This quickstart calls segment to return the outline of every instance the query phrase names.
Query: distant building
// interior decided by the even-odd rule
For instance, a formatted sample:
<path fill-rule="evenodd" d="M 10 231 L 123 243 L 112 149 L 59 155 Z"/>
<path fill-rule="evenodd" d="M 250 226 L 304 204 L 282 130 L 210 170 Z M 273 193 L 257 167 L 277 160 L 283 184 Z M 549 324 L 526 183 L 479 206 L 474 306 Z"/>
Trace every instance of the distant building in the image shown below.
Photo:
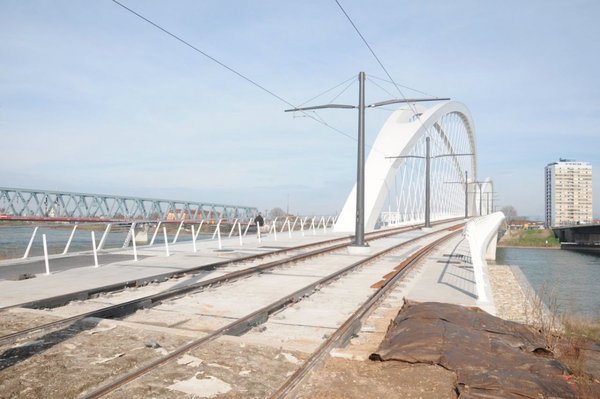
<path fill-rule="evenodd" d="M 545 223 L 546 227 L 592 223 L 593 219 L 592 212 L 592 165 L 588 162 L 580 162 L 561 158 L 558 162 L 550 163 L 545 168 Z"/>

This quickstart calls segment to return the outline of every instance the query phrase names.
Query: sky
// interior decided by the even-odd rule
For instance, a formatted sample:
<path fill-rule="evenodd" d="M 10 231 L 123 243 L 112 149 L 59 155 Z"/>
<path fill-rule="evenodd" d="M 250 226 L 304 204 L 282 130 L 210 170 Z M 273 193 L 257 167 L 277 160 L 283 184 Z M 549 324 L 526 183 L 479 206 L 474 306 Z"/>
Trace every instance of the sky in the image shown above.
<path fill-rule="evenodd" d="M 356 110 L 321 110 L 318 115 L 342 134 L 309 118 L 282 112 L 291 104 L 298 105 L 364 71 L 370 79 L 365 91 L 368 103 L 389 99 L 395 88 L 375 79 L 387 76 L 333 0 L 182 1 L 122 0 L 123 4 L 270 91 L 263 90 L 139 18 L 112 1 L 40 0 L 0 0 L 0 186 L 185 200 L 282 209 L 301 214 L 337 214 L 356 180 L 356 140 Z M 541 219 L 544 212 L 544 166 L 561 158 L 592 162 L 594 170 L 594 217 L 600 217 L 600 11 L 600 2 L 579 0 L 484 1 L 371 1 L 339 0 L 396 83 L 433 95 L 460 101 L 469 108 L 475 123 L 479 179 L 493 178 L 499 207 L 512 205 L 519 214 Z M 366 115 L 366 142 L 372 143 L 391 110 L 372 109 Z M 334 102 L 356 104 L 357 84 L 350 85 Z M 343 90 L 344 84 L 307 104 L 327 103 Z M 423 96 L 408 89 L 402 89 L 407 97 Z"/>

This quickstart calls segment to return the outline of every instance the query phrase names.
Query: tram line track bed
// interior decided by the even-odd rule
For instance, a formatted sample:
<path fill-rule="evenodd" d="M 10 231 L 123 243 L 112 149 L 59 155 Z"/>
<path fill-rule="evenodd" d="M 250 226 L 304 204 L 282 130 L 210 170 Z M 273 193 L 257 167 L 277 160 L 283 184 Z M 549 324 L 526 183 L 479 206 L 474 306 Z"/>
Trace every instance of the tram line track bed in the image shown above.
<path fill-rule="evenodd" d="M 256 285 L 254 294 L 266 291 L 279 281 L 289 291 L 298 288 L 298 297 L 283 301 L 279 309 L 274 308 L 268 320 L 262 315 L 228 332 L 235 335 L 248 331 L 242 338 L 220 335 L 180 353 L 176 360 L 168 361 L 156 371 L 150 371 L 124 387 L 106 391 L 107 397 L 180 397 L 184 393 L 192 394 L 194 389 L 215 390 L 233 397 L 263 397 L 272 393 L 302 364 L 322 341 L 335 331 L 340 320 L 325 320 L 316 326 L 304 325 L 298 317 L 304 311 L 318 316 L 318 309 L 348 289 L 348 279 L 363 280 L 357 273 L 376 267 L 357 266 L 357 271 L 344 273 L 329 283 L 302 290 L 306 282 L 324 274 L 326 258 L 314 258 L 300 263 L 245 277 L 228 283 L 172 298 L 149 309 L 141 309 L 120 320 L 109 320 L 89 317 L 16 346 L 9 344 L 0 347 L 0 374 L 4 377 L 0 383 L 0 392 L 12 392 L 15 397 L 76 397 L 83 392 L 93 390 L 115 377 L 153 361 L 160 361 L 161 357 L 228 324 L 252 308 L 246 301 L 235 306 L 233 314 L 217 307 L 228 297 L 234 296 L 253 281 Z M 277 328 L 281 329 L 279 337 L 285 337 L 293 328 L 299 328 L 303 338 L 291 345 L 283 339 L 277 340 Z M 284 294 L 273 292 L 263 298 L 252 296 L 254 309 Z M 337 304 L 346 303 L 349 309 L 340 309 L 339 319 L 344 320 L 361 303 L 349 304 L 347 297 Z M 47 381 L 42 388 L 26 383 L 33 374 L 35 381 Z M 11 352 L 18 358 L 19 351 L 25 354 L 25 359 L 18 359 L 10 365 Z M 235 373 L 241 385 L 233 386 L 228 382 Z M 33 315 L 46 313 L 45 310 L 23 310 Z M 384 269 L 374 272 L 382 277 L 387 273 Z M 363 286 L 364 296 L 374 291 Z M 273 370 L 278 370 L 267 379 L 263 378 Z M 84 376 L 75 378 L 69 370 Z M 397 263 L 398 255 L 390 257 Z M 41 364 L 50 364 L 45 369 Z"/>

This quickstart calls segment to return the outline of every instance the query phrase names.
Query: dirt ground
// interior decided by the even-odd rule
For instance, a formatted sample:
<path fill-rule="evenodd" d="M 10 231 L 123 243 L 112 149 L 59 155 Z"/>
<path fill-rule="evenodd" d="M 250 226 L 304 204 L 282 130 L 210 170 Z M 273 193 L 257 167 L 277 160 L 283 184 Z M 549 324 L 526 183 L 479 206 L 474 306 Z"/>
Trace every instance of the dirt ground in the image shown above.
<path fill-rule="evenodd" d="M 391 399 L 395 398 L 444 399 L 456 398 L 457 396 L 454 390 L 455 374 L 438 366 L 397 362 L 359 361 L 333 358 L 329 358 L 323 366 L 311 374 L 296 393 L 296 398 L 360 399 L 369 398 Z"/>

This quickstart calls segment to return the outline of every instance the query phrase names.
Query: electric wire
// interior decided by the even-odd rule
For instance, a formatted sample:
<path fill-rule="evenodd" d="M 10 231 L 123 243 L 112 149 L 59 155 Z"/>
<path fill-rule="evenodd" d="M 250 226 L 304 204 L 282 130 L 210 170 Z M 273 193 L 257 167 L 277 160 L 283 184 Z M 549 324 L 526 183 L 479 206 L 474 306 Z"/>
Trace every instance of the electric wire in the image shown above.
<path fill-rule="evenodd" d="M 405 85 L 397 84 L 398 86 L 430 97 L 439 98 L 439 97 L 420 90 L 410 87 Z M 370 78 L 378 80 L 389 83 L 394 84 L 394 82 L 389 80 L 372 75 L 369 75 L 369 79 Z"/>
<path fill-rule="evenodd" d="M 352 80 L 356 80 L 356 76 L 352 76 L 344 81 L 327 90 L 326 90 L 319 94 L 309 99 L 298 105 L 298 107 L 300 107 L 322 96 L 323 95 L 328 93 L 345 84 L 351 81 Z"/>
<path fill-rule="evenodd" d="M 147 18 L 130 8 L 116 0 L 111 0 L 116 4 L 146 22 L 185 45 L 186 46 L 201 54 L 212 61 L 265 92 L 284 103 L 294 108 L 298 108 L 295 105 L 248 77 L 231 67 L 227 65 L 203 51 L 177 35 L 173 33 Z M 340 134 L 354 141 L 358 139 L 336 128 L 325 122 L 318 120 L 313 116 L 305 112 L 302 112 L 308 117 Z"/>

